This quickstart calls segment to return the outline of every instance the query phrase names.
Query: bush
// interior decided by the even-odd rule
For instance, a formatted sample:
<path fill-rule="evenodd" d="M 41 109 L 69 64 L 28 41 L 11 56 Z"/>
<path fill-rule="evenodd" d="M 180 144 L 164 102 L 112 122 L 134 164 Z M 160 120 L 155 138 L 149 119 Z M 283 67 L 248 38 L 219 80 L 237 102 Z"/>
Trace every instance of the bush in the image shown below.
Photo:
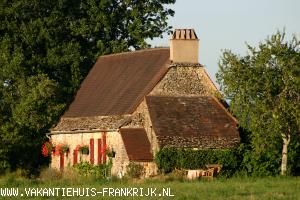
<path fill-rule="evenodd" d="M 127 166 L 127 176 L 129 176 L 131 178 L 138 178 L 142 177 L 145 173 L 144 168 L 142 165 L 132 162 Z"/>
<path fill-rule="evenodd" d="M 272 151 L 264 153 L 257 153 L 254 151 L 250 149 L 243 152 L 243 156 L 242 161 L 240 168 L 240 172 L 248 176 L 260 177 L 267 176 L 271 176 L 278 175 L 280 171 L 280 158 L 279 154 L 280 152 L 279 150 L 276 155 L 276 152 L 277 151 Z"/>
<path fill-rule="evenodd" d="M 207 164 L 220 164 L 223 166 L 221 171 L 223 176 L 230 176 L 237 170 L 240 165 L 240 159 L 238 159 L 238 155 L 236 150 L 214 150 L 210 149 L 196 150 L 189 149 L 169 148 L 164 148 L 156 154 L 155 160 L 159 169 L 164 173 L 168 173 L 172 171 L 176 168 L 181 169 L 194 169 L 205 168 Z"/>
<path fill-rule="evenodd" d="M 300 176 L 300 140 L 300 136 L 291 136 L 293 137 L 289 145 L 288 156 L 288 173 L 291 175 Z"/>
<path fill-rule="evenodd" d="M 77 164 L 74 167 L 75 169 L 80 175 L 85 176 L 91 176 L 97 179 L 103 179 L 109 176 L 110 176 L 111 168 L 111 164 L 93 165 L 87 162 L 82 162 Z"/>
<path fill-rule="evenodd" d="M 174 170 L 177 164 L 177 160 L 176 159 L 178 156 L 178 150 L 173 148 L 164 148 L 156 154 L 156 156 L 155 160 L 158 167 L 163 173 L 168 173 Z"/>

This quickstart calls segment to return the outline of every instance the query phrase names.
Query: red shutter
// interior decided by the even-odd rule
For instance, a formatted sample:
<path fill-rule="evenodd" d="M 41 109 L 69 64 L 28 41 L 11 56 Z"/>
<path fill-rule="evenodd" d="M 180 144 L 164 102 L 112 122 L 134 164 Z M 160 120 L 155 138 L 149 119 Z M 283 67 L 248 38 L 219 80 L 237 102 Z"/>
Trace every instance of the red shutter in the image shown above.
<path fill-rule="evenodd" d="M 77 158 L 78 160 L 78 151 L 76 148 L 73 152 L 73 165 L 76 165 L 78 161 Z"/>
<path fill-rule="evenodd" d="M 94 140 L 92 137 L 90 140 L 90 162 L 93 166 L 94 162 Z"/>
<path fill-rule="evenodd" d="M 63 170 L 64 168 L 64 153 L 60 153 L 60 170 Z"/>
<path fill-rule="evenodd" d="M 105 154 L 106 150 L 106 133 L 103 133 L 102 137 L 103 143 L 103 163 L 106 164 L 106 152 Z"/>
<path fill-rule="evenodd" d="M 101 164 L 102 164 L 102 154 L 101 150 L 102 146 L 101 139 L 98 139 L 98 153 L 97 157 L 98 165 Z"/>

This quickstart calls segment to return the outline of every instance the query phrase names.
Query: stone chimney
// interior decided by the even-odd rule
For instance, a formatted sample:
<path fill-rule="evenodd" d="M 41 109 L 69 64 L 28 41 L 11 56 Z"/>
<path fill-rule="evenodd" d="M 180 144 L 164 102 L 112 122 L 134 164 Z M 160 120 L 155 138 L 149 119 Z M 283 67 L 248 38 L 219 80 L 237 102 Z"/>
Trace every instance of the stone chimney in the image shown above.
<path fill-rule="evenodd" d="M 174 63 L 198 63 L 199 43 L 199 41 L 194 29 L 175 29 L 175 30 L 170 40 L 170 60 Z"/>

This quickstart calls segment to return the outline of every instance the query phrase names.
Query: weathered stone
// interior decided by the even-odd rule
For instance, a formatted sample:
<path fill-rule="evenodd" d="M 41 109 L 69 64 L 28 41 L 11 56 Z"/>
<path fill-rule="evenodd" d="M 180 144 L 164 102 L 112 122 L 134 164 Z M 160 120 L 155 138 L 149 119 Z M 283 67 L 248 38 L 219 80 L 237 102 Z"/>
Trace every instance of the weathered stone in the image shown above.
<path fill-rule="evenodd" d="M 61 118 L 57 125 L 52 129 L 51 128 L 51 132 L 57 132 L 62 131 L 60 132 L 73 131 L 79 131 L 84 130 L 88 131 L 93 130 L 117 130 L 117 129 L 125 124 L 129 123 L 132 119 L 131 115 L 121 115 L 119 116 L 103 116 L 91 117 L 71 118 Z"/>
<path fill-rule="evenodd" d="M 187 148 L 208 149 L 226 149 L 235 147 L 239 144 L 240 140 L 238 137 L 227 136 L 227 137 L 206 136 L 190 137 L 169 136 L 158 136 L 159 145 L 161 148 L 166 147 Z"/>
<path fill-rule="evenodd" d="M 204 68 L 200 65 L 195 66 L 190 64 L 172 64 L 166 75 L 164 77 L 155 87 L 151 92 L 150 95 L 176 96 L 214 96 L 218 92 L 217 89 L 209 78 Z"/>

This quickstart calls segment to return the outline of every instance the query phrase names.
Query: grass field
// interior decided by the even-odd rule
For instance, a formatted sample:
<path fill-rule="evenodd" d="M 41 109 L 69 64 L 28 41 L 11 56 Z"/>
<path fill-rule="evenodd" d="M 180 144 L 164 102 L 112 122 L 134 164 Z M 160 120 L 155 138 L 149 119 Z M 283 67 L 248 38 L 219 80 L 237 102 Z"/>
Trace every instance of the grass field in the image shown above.
<path fill-rule="evenodd" d="M 210 200 L 229 199 L 237 199 L 235 200 L 246 199 L 250 200 L 257 199 L 261 200 L 268 199 L 300 199 L 300 177 L 287 177 L 251 178 L 235 178 L 225 179 L 203 180 L 193 181 L 166 179 L 164 180 L 118 180 L 99 181 L 85 178 L 50 180 L 45 181 L 37 179 L 29 180 L 30 179 L 17 178 L 12 175 L 7 175 L 7 176 L 0 178 L 0 185 L 2 194 L 2 197 L 0 192 L 0 199 L 179 199 L 183 200 L 200 199 Z M 50 188 L 54 191 L 54 188 L 89 188 L 89 197 L 72 197 L 62 196 L 63 194 L 62 189 L 59 189 L 59 197 L 40 197 L 34 197 L 35 193 L 29 192 L 29 188 L 36 192 L 33 188 L 37 189 Z M 99 193 L 94 197 L 91 196 L 96 194 L 93 192 L 104 191 L 103 188 L 142 188 L 144 196 L 115 197 L 109 197 L 108 189 L 104 196 Z M 19 197 L 9 198 L 3 196 L 4 188 L 18 188 Z M 156 195 L 146 197 L 149 188 L 156 189 L 155 193 Z M 175 196 L 158 196 L 163 194 L 166 195 L 166 191 L 171 193 L 167 194 Z M 162 193 L 162 188 L 170 188 L 170 191 L 165 189 L 165 193 Z M 33 195 L 26 197 L 26 192 Z M 67 195 L 67 189 L 65 189 L 64 195 Z M 141 195 L 141 189 L 137 189 L 139 190 L 138 194 Z M 23 193 L 23 197 L 20 197 L 21 193 Z"/>

